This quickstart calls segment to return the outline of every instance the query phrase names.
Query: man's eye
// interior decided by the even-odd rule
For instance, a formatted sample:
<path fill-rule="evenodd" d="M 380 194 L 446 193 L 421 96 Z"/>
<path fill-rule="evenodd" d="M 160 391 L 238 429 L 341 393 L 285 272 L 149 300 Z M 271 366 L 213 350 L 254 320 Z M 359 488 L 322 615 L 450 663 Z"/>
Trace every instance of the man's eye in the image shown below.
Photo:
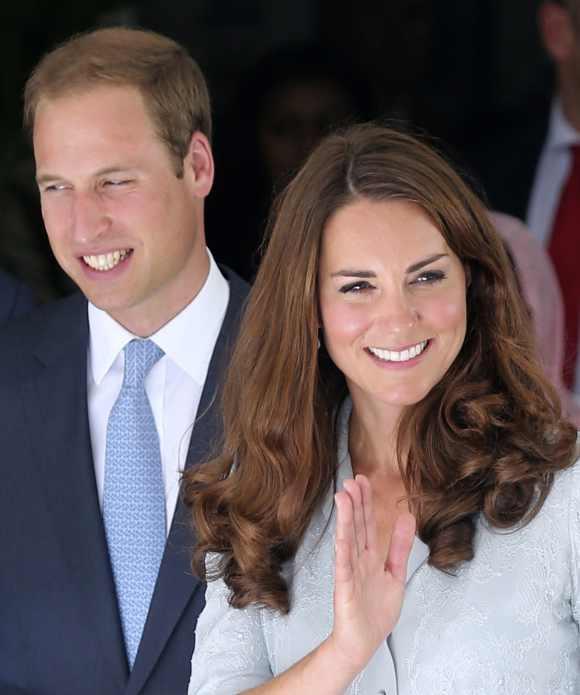
<path fill-rule="evenodd" d="M 366 281 L 355 281 L 357 282 L 352 282 L 345 285 L 340 288 L 340 292 L 345 293 L 358 293 L 368 289 L 372 289 L 372 285 Z"/>
<path fill-rule="evenodd" d="M 432 284 L 442 280 L 446 277 L 445 273 L 441 271 L 425 271 L 416 277 L 412 282 L 412 284 Z"/>
<path fill-rule="evenodd" d="M 119 180 L 108 180 L 104 181 L 104 185 L 107 186 L 116 187 L 124 185 L 130 183 L 130 180 L 126 179 L 123 179 Z"/>
<path fill-rule="evenodd" d="M 62 191 L 67 189 L 67 186 L 64 184 L 50 184 L 45 186 L 41 189 L 43 193 L 50 193 Z"/>

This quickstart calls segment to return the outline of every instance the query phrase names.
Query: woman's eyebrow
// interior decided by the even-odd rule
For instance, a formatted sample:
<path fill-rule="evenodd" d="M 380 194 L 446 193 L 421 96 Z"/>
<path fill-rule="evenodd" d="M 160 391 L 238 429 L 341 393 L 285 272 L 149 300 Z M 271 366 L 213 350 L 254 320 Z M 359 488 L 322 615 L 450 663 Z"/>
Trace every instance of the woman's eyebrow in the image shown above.
<path fill-rule="evenodd" d="M 342 269 L 331 274 L 331 277 L 347 277 L 368 278 L 372 278 L 376 277 L 376 273 L 374 271 L 354 269 Z M 409 266 L 406 270 L 407 273 L 412 273 L 437 260 L 449 255 L 446 253 L 440 253 L 428 257 Z"/>
<path fill-rule="evenodd" d="M 331 274 L 331 277 L 336 277 L 340 276 L 347 277 L 370 278 L 376 277 L 376 273 L 372 271 L 361 270 L 349 269 L 343 269 L 338 271 Z"/>
<path fill-rule="evenodd" d="M 408 273 L 416 272 L 425 266 L 443 257 L 449 256 L 445 253 L 439 253 L 441 254 L 436 254 L 428 257 L 408 267 L 406 271 Z"/>

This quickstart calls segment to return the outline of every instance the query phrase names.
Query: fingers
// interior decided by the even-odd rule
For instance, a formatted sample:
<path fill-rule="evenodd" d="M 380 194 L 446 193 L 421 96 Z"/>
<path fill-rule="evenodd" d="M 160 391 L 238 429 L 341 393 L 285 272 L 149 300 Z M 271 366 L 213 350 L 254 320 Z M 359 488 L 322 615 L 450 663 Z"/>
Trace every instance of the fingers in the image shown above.
<path fill-rule="evenodd" d="M 335 501 L 337 508 L 336 541 L 336 582 L 347 582 L 351 580 L 354 572 L 354 540 L 353 517 L 352 501 L 347 493 L 343 491 L 335 494 Z"/>
<path fill-rule="evenodd" d="M 363 507 L 363 496 L 360 483 L 359 484 L 358 475 L 356 480 L 349 479 L 344 481 L 344 488 L 351 500 L 353 512 L 353 522 L 354 538 L 356 555 L 359 556 L 367 548 L 367 539 L 365 519 L 365 515 Z"/>
<path fill-rule="evenodd" d="M 362 498 L 362 507 L 364 518 L 364 522 L 366 537 L 366 548 L 375 551 L 378 547 L 378 540 L 377 527 L 374 512 L 372 490 L 370 483 L 367 477 L 363 475 L 357 475 L 356 480 L 360 487 Z"/>
<path fill-rule="evenodd" d="M 385 567 L 397 581 L 404 583 L 406 579 L 408 558 L 413 544 L 416 526 L 415 518 L 409 513 L 404 513 L 397 518 L 393 529 L 389 551 Z"/>

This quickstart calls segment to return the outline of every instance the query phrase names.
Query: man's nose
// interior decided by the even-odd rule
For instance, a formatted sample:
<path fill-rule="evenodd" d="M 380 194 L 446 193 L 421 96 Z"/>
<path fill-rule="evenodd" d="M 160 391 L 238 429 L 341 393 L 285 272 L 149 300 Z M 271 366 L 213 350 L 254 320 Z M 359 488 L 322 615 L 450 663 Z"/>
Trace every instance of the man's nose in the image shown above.
<path fill-rule="evenodd" d="M 90 243 L 99 238 L 110 227 L 110 218 L 104 206 L 97 193 L 92 191 L 84 192 L 77 191 L 73 200 L 72 213 L 72 226 L 74 239 L 79 243 L 85 244 Z"/>

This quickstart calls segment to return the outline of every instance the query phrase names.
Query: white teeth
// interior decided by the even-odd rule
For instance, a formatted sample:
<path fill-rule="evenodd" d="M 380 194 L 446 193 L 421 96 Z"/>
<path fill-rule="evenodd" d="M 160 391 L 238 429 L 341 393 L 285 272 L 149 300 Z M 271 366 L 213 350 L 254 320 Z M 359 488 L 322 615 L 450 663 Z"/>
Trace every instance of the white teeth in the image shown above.
<path fill-rule="evenodd" d="M 418 356 L 425 348 L 428 342 L 427 339 L 413 346 L 402 351 L 398 351 L 378 348 L 369 346 L 368 349 L 372 354 L 381 359 L 386 361 L 401 362 L 405 362 Z"/>
<path fill-rule="evenodd" d="M 96 270 L 103 271 L 107 271 L 113 268 L 128 255 L 129 250 L 122 249 L 107 253 L 107 254 L 83 256 L 83 259 L 87 265 Z"/>

